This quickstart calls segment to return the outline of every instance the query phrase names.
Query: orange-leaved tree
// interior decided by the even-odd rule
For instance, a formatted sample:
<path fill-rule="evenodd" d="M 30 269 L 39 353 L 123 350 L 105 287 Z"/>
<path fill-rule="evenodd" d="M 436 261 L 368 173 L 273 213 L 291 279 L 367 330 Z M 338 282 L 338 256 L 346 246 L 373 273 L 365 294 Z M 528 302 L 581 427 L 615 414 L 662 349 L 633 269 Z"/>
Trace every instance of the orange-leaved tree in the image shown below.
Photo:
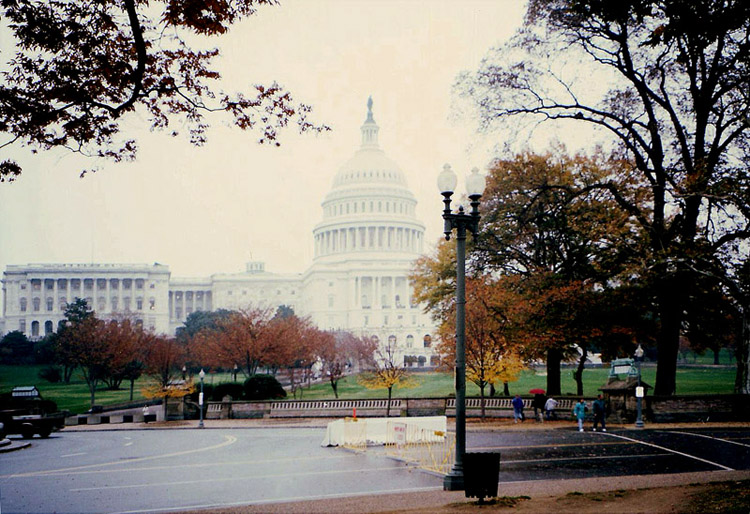
<path fill-rule="evenodd" d="M 417 386 L 419 382 L 410 374 L 406 368 L 397 364 L 395 348 L 389 344 L 382 344 L 377 346 L 370 364 L 370 369 L 358 376 L 358 382 L 366 388 L 375 390 L 380 389 L 386 389 L 388 394 L 387 399 L 386 417 L 389 417 L 393 387 L 410 388 Z"/>

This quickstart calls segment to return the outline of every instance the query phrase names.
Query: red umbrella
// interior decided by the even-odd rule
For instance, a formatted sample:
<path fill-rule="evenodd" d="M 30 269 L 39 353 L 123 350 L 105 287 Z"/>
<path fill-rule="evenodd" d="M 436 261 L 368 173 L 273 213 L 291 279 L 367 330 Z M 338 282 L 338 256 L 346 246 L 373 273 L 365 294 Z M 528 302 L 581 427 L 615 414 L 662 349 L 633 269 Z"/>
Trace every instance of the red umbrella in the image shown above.
<path fill-rule="evenodd" d="M 528 392 L 531 394 L 545 394 L 545 390 L 537 388 L 533 389 L 532 389 Z"/>

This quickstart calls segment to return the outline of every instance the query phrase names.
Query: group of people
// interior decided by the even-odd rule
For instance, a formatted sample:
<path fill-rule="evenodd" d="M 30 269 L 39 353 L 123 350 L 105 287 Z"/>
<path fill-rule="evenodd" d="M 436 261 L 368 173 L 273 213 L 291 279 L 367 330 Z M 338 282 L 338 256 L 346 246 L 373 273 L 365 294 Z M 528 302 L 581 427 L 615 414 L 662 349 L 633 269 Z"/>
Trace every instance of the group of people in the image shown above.
<path fill-rule="evenodd" d="M 547 397 L 543 394 L 536 394 L 532 402 L 532 406 L 534 410 L 534 418 L 538 421 L 557 419 L 557 415 L 556 410 L 558 403 L 553 397 Z M 594 418 L 593 423 L 593 431 L 597 431 L 600 427 L 601 432 L 606 432 L 606 405 L 603 395 L 599 394 L 597 398 L 592 405 Z M 578 424 L 578 428 L 580 432 L 584 432 L 584 420 L 588 410 L 588 406 L 582 397 L 573 407 L 572 413 Z M 514 418 L 514 423 L 522 422 L 525 420 L 523 399 L 517 394 L 511 403 L 512 403 Z"/>
<path fill-rule="evenodd" d="M 606 404 L 603 397 L 600 393 L 592 405 L 594 418 L 592 431 L 597 431 L 597 429 L 600 425 L 602 432 L 606 432 L 606 426 L 605 422 L 606 414 Z M 578 428 L 580 432 L 584 432 L 584 426 L 583 426 L 585 415 L 588 410 L 588 406 L 583 398 L 581 398 L 578 403 L 576 403 L 573 409 L 573 414 L 578 423 Z"/>
<path fill-rule="evenodd" d="M 557 415 L 556 410 L 558 403 L 553 397 L 546 397 L 543 393 L 535 394 L 532 404 L 534 412 L 534 419 L 538 421 L 557 419 Z M 511 401 L 514 411 L 514 423 L 525 420 L 523 400 L 519 394 Z"/>

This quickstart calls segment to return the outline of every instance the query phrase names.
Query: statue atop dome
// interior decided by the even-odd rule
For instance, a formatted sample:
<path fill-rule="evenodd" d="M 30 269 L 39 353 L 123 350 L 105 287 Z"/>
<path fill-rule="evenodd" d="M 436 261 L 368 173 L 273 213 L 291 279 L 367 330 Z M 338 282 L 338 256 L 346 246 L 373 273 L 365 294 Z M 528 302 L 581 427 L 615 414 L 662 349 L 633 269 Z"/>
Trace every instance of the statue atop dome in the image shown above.
<path fill-rule="evenodd" d="M 368 110 L 366 122 L 374 122 L 372 111 L 372 109 L 373 101 L 371 96 L 368 97 L 367 106 Z"/>
<path fill-rule="evenodd" d="M 374 120 L 372 110 L 373 101 L 371 96 L 368 97 L 367 106 L 368 110 L 366 119 L 361 128 L 362 136 L 362 148 L 369 148 L 371 149 L 378 148 L 378 132 L 379 128 Z"/>

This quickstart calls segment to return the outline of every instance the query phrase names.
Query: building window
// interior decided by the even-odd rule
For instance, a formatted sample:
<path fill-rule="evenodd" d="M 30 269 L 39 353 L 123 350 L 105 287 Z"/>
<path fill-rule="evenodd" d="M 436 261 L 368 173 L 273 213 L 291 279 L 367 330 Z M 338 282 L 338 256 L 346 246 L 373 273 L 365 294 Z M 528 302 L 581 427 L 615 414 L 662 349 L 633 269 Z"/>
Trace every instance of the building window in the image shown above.
<path fill-rule="evenodd" d="M 181 319 L 182 315 L 182 311 L 179 307 L 175 309 L 175 315 L 176 319 Z"/>
<path fill-rule="evenodd" d="M 40 299 L 38 298 L 34 298 L 32 299 L 33 309 L 36 313 L 37 312 L 40 310 Z"/>
<path fill-rule="evenodd" d="M 384 315 L 383 320 L 383 325 L 387 326 L 389 322 L 389 318 L 388 315 Z"/>
<path fill-rule="evenodd" d="M 33 321 L 31 324 L 31 336 L 34 337 L 38 337 L 39 335 L 39 327 L 40 325 L 38 321 Z"/>
<path fill-rule="evenodd" d="M 426 334 L 423 339 L 423 344 L 424 348 L 430 348 L 431 346 L 431 336 L 428 334 Z"/>
<path fill-rule="evenodd" d="M 132 287 L 132 279 L 123 279 L 122 284 L 124 289 L 131 289 Z"/>
<path fill-rule="evenodd" d="M 150 298 L 149 303 L 149 308 L 150 310 L 154 310 L 155 308 L 155 298 Z"/>
<path fill-rule="evenodd" d="M 20 286 L 21 291 L 22 290 L 26 290 L 27 289 L 27 285 L 26 283 L 22 283 Z"/>
<path fill-rule="evenodd" d="M 388 338 L 388 345 L 391 349 L 392 348 L 396 347 L 396 344 L 397 340 L 395 335 L 390 335 Z"/>
<path fill-rule="evenodd" d="M 54 306 L 54 302 L 53 298 L 47 298 L 46 301 L 46 308 L 48 312 L 54 311 L 53 310 Z"/>
<path fill-rule="evenodd" d="M 60 297 L 59 300 L 59 308 L 60 312 L 64 312 L 66 310 L 67 306 L 67 299 L 64 297 Z"/>
<path fill-rule="evenodd" d="M 67 289 L 67 279 L 58 279 L 57 284 L 59 292 L 60 291 L 66 291 Z"/>
<path fill-rule="evenodd" d="M 328 298 L 328 307 L 333 307 L 334 305 L 334 297 L 333 295 L 329 295 Z"/>
<path fill-rule="evenodd" d="M 136 310 L 142 310 L 143 308 L 143 299 L 141 298 L 137 298 L 136 301 Z"/>
<path fill-rule="evenodd" d="M 123 307 L 125 311 L 129 311 L 130 309 L 130 298 L 128 297 L 124 297 L 123 300 Z"/>
<path fill-rule="evenodd" d="M 27 332 L 26 331 L 26 320 L 24 319 L 20 319 L 19 322 L 19 331 L 23 333 Z"/>
<path fill-rule="evenodd" d="M 32 279 L 31 282 L 32 290 L 35 291 L 40 291 L 41 289 L 41 280 L 37 279 Z"/>
<path fill-rule="evenodd" d="M 412 348 L 413 346 L 414 339 L 413 335 L 407 335 L 406 340 L 406 344 L 407 348 Z"/>
<path fill-rule="evenodd" d="M 20 311 L 22 312 L 26 312 L 27 308 L 27 299 L 25 298 L 21 298 L 20 301 Z"/>
<path fill-rule="evenodd" d="M 369 316 L 364 316 L 364 320 L 363 324 L 365 327 L 368 326 L 369 322 Z"/>
<path fill-rule="evenodd" d="M 111 279 L 110 282 L 110 289 L 113 290 L 118 290 L 119 288 L 119 279 Z"/>
<path fill-rule="evenodd" d="M 93 279 L 84 279 L 84 290 L 87 291 L 92 291 L 94 286 L 94 282 Z"/>
<path fill-rule="evenodd" d="M 53 290 L 54 290 L 54 282 L 56 282 L 52 279 L 45 279 L 45 289 L 50 291 Z"/>
<path fill-rule="evenodd" d="M 98 298 L 98 303 L 97 301 L 98 306 L 98 310 L 101 314 L 102 313 L 106 311 L 106 300 L 104 296 Z"/>
<path fill-rule="evenodd" d="M 98 291 L 102 291 L 106 290 L 107 280 L 105 279 L 97 279 L 96 283 L 97 289 Z"/>
<path fill-rule="evenodd" d="M 135 283 L 136 287 L 136 289 L 141 290 L 145 287 L 144 286 L 145 281 L 142 279 L 136 279 Z"/>
<path fill-rule="evenodd" d="M 113 297 L 111 298 L 112 312 L 117 311 L 118 307 L 118 297 Z"/>
<path fill-rule="evenodd" d="M 53 321 L 49 320 L 45 322 L 44 329 L 45 336 L 50 335 L 53 331 Z"/>
<path fill-rule="evenodd" d="M 71 279 L 70 283 L 71 287 L 72 290 L 76 290 L 79 291 L 81 287 L 81 283 L 80 279 Z"/>

